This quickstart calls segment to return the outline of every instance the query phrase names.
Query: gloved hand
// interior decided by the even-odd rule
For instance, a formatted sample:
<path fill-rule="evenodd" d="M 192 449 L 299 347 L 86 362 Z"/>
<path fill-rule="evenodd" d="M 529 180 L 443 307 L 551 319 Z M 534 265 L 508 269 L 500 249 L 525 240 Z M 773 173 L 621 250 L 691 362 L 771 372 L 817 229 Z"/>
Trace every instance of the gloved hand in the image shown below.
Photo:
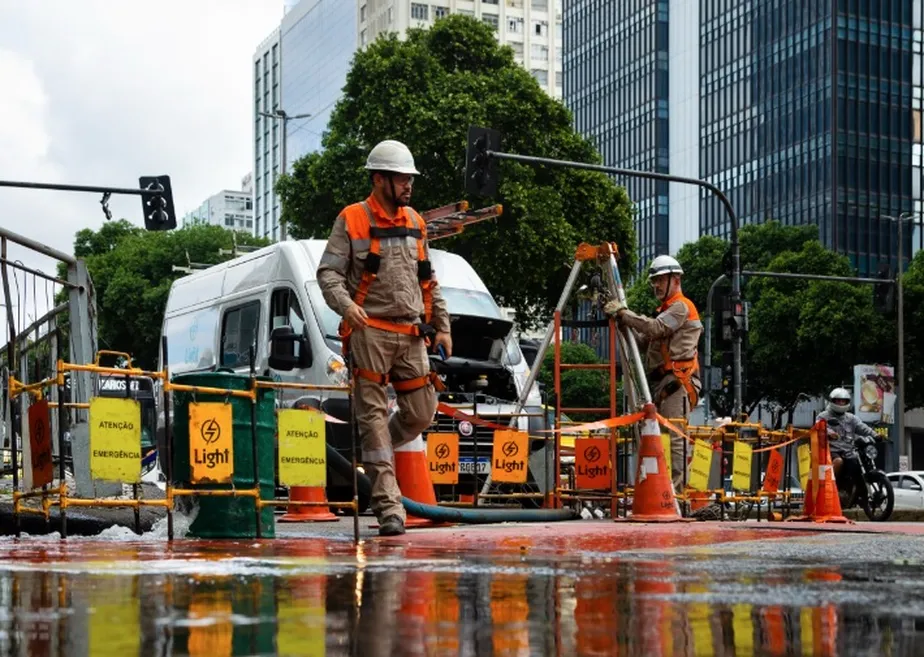
<path fill-rule="evenodd" d="M 603 308 L 604 312 L 610 315 L 614 316 L 618 316 L 619 312 L 628 309 L 627 305 L 624 302 L 617 299 L 612 299 L 605 304 Z"/>

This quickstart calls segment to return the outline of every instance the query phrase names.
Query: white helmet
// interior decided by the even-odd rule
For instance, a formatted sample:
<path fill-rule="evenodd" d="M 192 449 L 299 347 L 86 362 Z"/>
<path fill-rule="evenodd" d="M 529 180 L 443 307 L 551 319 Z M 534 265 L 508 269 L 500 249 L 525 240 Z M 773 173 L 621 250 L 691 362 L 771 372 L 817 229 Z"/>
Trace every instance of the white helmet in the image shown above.
<path fill-rule="evenodd" d="M 850 393 L 843 387 L 838 387 L 831 391 L 829 395 L 829 400 L 826 407 L 830 413 L 840 415 L 846 412 L 850 409 L 851 401 Z"/>
<path fill-rule="evenodd" d="M 419 175 L 419 171 L 416 169 L 413 155 L 405 144 L 394 140 L 386 140 L 377 144 L 369 153 L 365 166 L 367 170 Z"/>
<path fill-rule="evenodd" d="M 667 255 L 662 255 L 657 257 L 650 263 L 648 279 L 649 281 L 656 277 L 673 273 L 681 275 L 684 273 L 682 267 L 676 259 Z"/>

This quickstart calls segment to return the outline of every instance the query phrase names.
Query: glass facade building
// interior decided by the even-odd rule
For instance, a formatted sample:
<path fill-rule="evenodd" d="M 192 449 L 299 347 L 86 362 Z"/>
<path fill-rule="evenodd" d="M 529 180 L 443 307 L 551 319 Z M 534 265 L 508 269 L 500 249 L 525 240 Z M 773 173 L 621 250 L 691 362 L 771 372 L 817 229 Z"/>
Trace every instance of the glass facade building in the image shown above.
<path fill-rule="evenodd" d="M 607 164 L 664 170 L 644 154 L 664 147 L 658 135 L 668 134 L 669 172 L 707 179 L 728 194 L 742 225 L 773 220 L 786 224 L 816 224 L 827 247 L 847 255 L 860 274 L 874 274 L 884 265 L 896 265 L 898 224 L 887 217 L 922 211 L 921 172 L 922 142 L 922 0 L 644 0 L 613 3 L 602 0 L 575 0 L 565 12 L 565 101 L 574 112 L 577 130 L 595 139 Z M 695 193 L 696 204 L 677 205 L 677 185 L 670 185 L 669 222 L 656 216 L 654 234 L 646 228 L 652 194 L 627 185 L 639 208 L 639 236 L 642 262 L 667 244 L 671 253 L 702 233 L 726 237 L 731 224 L 722 206 L 709 194 Z M 608 72 L 614 57 L 624 76 L 645 69 L 647 61 L 669 62 L 667 98 L 656 80 L 639 92 Z M 651 16 L 668 21 L 669 42 L 663 49 L 658 38 L 639 53 L 615 35 L 620 29 L 644 30 Z M 647 103 L 666 107 L 669 129 L 660 128 L 658 111 L 641 128 L 651 142 L 634 138 L 628 130 L 636 117 L 633 108 Z M 905 225 L 905 258 L 920 247 L 921 230 Z M 677 141 L 696 140 L 695 158 L 689 148 L 680 153 Z M 680 105 L 693 92 L 697 98 L 696 107 Z"/>
<path fill-rule="evenodd" d="M 563 40 L 564 101 L 574 114 L 576 129 L 595 143 L 606 165 L 667 173 L 669 169 L 669 79 L 668 74 L 669 0 L 574 0 L 564 3 Z M 669 185 L 661 181 L 628 179 L 622 181 L 637 206 L 636 229 L 639 241 L 639 263 L 645 263 L 658 254 L 667 252 L 669 243 Z"/>
<path fill-rule="evenodd" d="M 303 0 L 284 16 L 281 28 L 281 39 L 283 66 L 282 81 L 282 103 L 287 115 L 310 114 L 308 119 L 286 121 L 286 165 L 288 170 L 294 161 L 321 148 L 321 139 L 335 104 L 340 97 L 353 56 L 357 48 L 357 5 L 354 1 L 334 0 Z"/>
<path fill-rule="evenodd" d="M 284 227 L 279 224 L 280 207 L 274 188 L 278 176 L 288 171 L 295 160 L 321 148 L 321 139 L 335 104 L 340 97 L 352 57 L 357 47 L 357 3 L 345 0 L 287 0 L 280 27 L 259 48 L 254 59 L 255 96 L 254 101 L 254 234 L 274 241 L 286 238 Z M 272 114 L 281 109 L 289 118 L 308 113 L 310 117 L 300 119 L 262 116 L 261 112 Z"/>

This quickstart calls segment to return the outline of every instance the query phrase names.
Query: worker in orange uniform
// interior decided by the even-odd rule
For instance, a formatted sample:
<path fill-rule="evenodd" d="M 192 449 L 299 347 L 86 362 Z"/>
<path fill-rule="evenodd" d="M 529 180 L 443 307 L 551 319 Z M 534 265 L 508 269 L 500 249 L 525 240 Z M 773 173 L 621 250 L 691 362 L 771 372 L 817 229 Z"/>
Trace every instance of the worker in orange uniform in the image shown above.
<path fill-rule="evenodd" d="M 419 175 L 411 151 L 401 142 L 386 140 L 376 145 L 369 154 L 366 163 L 373 191 L 366 200 L 346 207 L 336 219 L 316 274 L 326 303 L 343 318 L 340 331 L 354 382 L 353 402 L 362 444 L 362 461 L 372 484 L 370 505 L 379 521 L 379 534 L 388 536 L 404 534 L 406 515 L 395 473 L 394 448 L 412 440 L 431 424 L 436 407 L 435 374 L 431 373 L 427 347 L 440 348 L 444 358 L 451 356 L 450 318 L 430 263 L 424 219 L 409 206 L 415 175 Z M 396 393 L 398 410 L 389 420 L 386 385 L 391 384 Z"/>
<path fill-rule="evenodd" d="M 663 255 L 655 258 L 649 268 L 648 280 L 656 297 L 661 303 L 654 318 L 643 317 L 629 310 L 623 301 L 613 300 L 604 305 L 605 312 L 615 316 L 620 325 L 633 329 L 638 337 L 640 350 L 647 347 L 646 358 L 647 376 L 652 397 L 660 414 L 666 418 L 688 418 L 691 411 L 698 404 L 701 387 L 698 357 L 698 345 L 703 329 L 697 309 L 691 300 L 684 296 L 681 287 L 682 266 L 671 256 Z M 684 478 L 684 437 L 671 434 L 671 470 L 675 490 L 681 494 Z"/>

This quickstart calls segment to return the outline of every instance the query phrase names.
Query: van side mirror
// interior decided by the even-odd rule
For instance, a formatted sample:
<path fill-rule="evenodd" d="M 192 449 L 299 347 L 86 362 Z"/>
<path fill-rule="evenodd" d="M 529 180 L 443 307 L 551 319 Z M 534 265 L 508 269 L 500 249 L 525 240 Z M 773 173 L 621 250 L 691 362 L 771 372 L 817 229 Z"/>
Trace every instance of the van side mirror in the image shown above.
<path fill-rule="evenodd" d="M 270 341 L 269 366 L 273 369 L 281 371 L 289 371 L 297 367 L 311 367 L 312 357 L 309 341 L 304 337 L 295 333 L 291 326 L 282 326 L 276 328 L 272 331 Z M 296 356 L 295 344 L 300 345 Z"/>

